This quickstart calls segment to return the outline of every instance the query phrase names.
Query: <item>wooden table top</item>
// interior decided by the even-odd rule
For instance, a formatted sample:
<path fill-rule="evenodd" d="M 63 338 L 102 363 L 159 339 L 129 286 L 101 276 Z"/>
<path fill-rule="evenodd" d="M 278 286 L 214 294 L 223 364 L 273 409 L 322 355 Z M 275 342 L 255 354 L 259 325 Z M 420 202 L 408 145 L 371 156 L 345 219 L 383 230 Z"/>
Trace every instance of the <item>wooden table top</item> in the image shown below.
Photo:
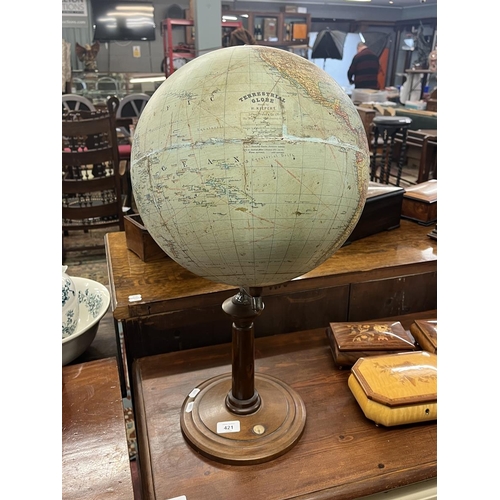
<path fill-rule="evenodd" d="M 84 499 L 123 499 L 134 499 L 131 473 L 117 363 L 115 358 L 107 358 L 101 360 L 63 367 L 62 372 L 62 496 L 65 500 Z"/>
<path fill-rule="evenodd" d="M 307 416 L 304 433 L 296 445 L 283 456 L 263 464 L 231 466 L 215 462 L 196 453 L 185 441 L 180 431 L 180 408 L 186 396 L 200 383 L 212 377 L 231 371 L 231 346 L 227 344 L 137 359 L 134 366 L 136 418 L 144 499 L 153 498 L 160 500 L 184 496 L 191 500 L 210 498 L 248 500 L 262 499 L 271 500 L 297 499 L 322 500 L 331 499 L 348 500 L 437 477 L 437 423 L 432 422 L 393 427 L 378 427 L 365 417 L 347 385 L 350 370 L 340 370 L 335 367 L 324 328 L 255 339 L 255 371 L 277 377 L 297 391 L 305 403 Z"/>
<path fill-rule="evenodd" d="M 111 292 L 111 305 L 115 319 L 120 321 L 135 317 L 171 311 L 188 305 L 193 308 L 196 298 L 205 303 L 221 304 L 225 299 L 234 295 L 236 291 L 235 287 L 212 282 L 195 275 L 167 257 L 151 262 L 144 262 L 127 248 L 125 232 L 116 232 L 105 235 L 106 251 Z M 341 248 L 331 257 L 315 269 L 302 276 L 282 285 L 264 287 L 262 297 L 281 292 L 283 287 L 288 287 L 290 292 L 312 289 L 331 284 L 340 285 L 373 279 L 383 279 L 394 275 L 394 271 L 400 268 L 410 273 L 415 272 L 437 271 L 437 242 L 427 236 L 431 229 L 411 221 L 401 220 L 401 227 L 361 239 Z M 128 298 L 137 294 L 141 295 L 141 300 L 133 302 Z"/>

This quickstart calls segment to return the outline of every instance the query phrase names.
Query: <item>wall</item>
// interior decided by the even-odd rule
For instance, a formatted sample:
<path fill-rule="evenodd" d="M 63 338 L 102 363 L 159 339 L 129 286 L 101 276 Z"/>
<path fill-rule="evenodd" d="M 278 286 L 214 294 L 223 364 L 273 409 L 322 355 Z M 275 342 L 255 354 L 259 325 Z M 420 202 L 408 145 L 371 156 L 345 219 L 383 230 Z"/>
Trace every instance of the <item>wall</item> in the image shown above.
<path fill-rule="evenodd" d="M 163 58 L 163 41 L 160 29 L 162 20 L 166 18 L 168 8 L 176 5 L 183 10 L 189 9 L 189 0 L 178 0 L 174 2 L 167 0 L 153 0 L 155 8 L 156 38 L 155 42 L 113 42 L 102 44 L 97 59 L 99 72 L 161 73 L 161 65 Z M 323 18 L 327 22 L 334 19 L 338 20 L 384 22 L 395 22 L 405 20 L 432 18 L 437 18 L 437 6 L 424 4 L 416 7 L 410 7 L 403 9 L 358 5 L 353 6 L 316 4 L 308 4 L 307 9 L 312 18 Z M 80 25 L 68 24 L 69 17 L 63 16 L 62 38 L 71 43 L 72 51 L 72 70 L 83 70 L 83 65 L 75 56 L 74 48 L 76 41 L 82 45 L 92 44 L 92 26 L 89 18 L 80 21 Z M 281 10 L 286 2 L 248 1 L 237 1 L 229 2 L 222 0 L 222 9 L 246 11 L 277 12 Z M 174 30 L 174 44 L 183 41 L 183 32 Z M 140 47 L 140 57 L 134 57 L 133 49 L 136 45 Z M 90 0 L 80 0 L 87 3 L 87 10 L 90 15 Z"/>

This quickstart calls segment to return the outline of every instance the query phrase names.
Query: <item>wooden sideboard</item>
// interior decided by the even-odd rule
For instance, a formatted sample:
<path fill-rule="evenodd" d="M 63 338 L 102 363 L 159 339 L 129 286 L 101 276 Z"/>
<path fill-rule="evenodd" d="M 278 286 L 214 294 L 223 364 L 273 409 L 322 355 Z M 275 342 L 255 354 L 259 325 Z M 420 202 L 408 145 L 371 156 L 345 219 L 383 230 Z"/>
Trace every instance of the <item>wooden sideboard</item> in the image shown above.
<path fill-rule="evenodd" d="M 62 367 L 62 496 L 65 500 L 88 499 L 107 499 L 134 500 L 134 495 L 129 456 L 119 375 L 116 358 L 107 358 L 102 360 Z"/>
<path fill-rule="evenodd" d="M 264 312 L 255 320 L 255 338 L 325 326 L 332 321 L 359 321 L 371 318 L 394 317 L 437 308 L 437 242 L 428 237 L 431 228 L 401 219 L 401 227 L 355 241 L 339 250 L 330 258 L 314 270 L 289 282 L 263 289 Z M 127 248 L 125 232 L 108 233 L 105 238 L 112 307 L 116 327 L 123 338 L 124 365 L 131 367 L 133 360 L 141 357 L 223 343 L 231 341 L 231 320 L 222 310 L 222 302 L 236 293 L 236 288 L 212 282 L 191 273 L 166 256 L 156 261 L 144 262 Z"/>
<path fill-rule="evenodd" d="M 138 442 L 138 458 L 141 472 L 143 500 L 183 498 L 189 499 L 248 500 L 262 499 L 271 500 L 324 500 L 329 499 L 348 500 L 437 478 L 437 426 L 436 421 L 388 428 L 376 425 L 365 417 L 347 385 L 350 370 L 340 370 L 335 367 L 324 328 L 255 339 L 255 370 L 278 378 L 296 390 L 304 402 L 307 414 L 304 432 L 297 444 L 281 457 L 258 465 L 227 465 L 205 458 L 193 450 L 183 438 L 180 427 L 180 410 L 185 397 L 203 381 L 231 371 L 231 344 L 226 344 L 142 358 L 134 362 L 134 396 Z M 428 317 L 434 317 L 436 311 L 430 311 Z"/>

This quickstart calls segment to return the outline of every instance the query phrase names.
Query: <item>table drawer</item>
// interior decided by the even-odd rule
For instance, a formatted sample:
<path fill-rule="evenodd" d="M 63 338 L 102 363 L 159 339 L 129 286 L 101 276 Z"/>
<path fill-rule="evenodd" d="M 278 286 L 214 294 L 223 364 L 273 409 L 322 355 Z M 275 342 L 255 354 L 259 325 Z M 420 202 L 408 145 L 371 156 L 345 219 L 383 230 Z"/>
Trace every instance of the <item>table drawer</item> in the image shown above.
<path fill-rule="evenodd" d="M 351 287 L 348 321 L 362 321 L 368 318 L 379 318 L 409 314 L 426 310 L 437 309 L 437 271 L 428 273 L 408 275 L 382 280 L 354 283 Z"/>

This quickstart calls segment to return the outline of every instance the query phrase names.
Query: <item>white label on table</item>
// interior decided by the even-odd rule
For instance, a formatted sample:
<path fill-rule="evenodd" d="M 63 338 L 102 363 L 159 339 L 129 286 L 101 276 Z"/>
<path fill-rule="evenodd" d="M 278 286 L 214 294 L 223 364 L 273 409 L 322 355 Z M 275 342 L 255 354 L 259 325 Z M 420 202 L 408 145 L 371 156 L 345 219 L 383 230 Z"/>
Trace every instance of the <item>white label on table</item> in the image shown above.
<path fill-rule="evenodd" d="M 131 302 L 135 302 L 143 300 L 141 294 L 134 294 L 136 295 L 130 295 L 128 298 L 130 303 Z"/>
<path fill-rule="evenodd" d="M 238 421 L 227 421 L 225 422 L 218 422 L 217 425 L 217 433 L 220 434 L 227 433 L 240 432 L 240 422 Z"/>
<path fill-rule="evenodd" d="M 189 393 L 188 397 L 195 398 L 196 396 L 200 391 L 200 389 L 199 388 L 195 388 Z"/>

